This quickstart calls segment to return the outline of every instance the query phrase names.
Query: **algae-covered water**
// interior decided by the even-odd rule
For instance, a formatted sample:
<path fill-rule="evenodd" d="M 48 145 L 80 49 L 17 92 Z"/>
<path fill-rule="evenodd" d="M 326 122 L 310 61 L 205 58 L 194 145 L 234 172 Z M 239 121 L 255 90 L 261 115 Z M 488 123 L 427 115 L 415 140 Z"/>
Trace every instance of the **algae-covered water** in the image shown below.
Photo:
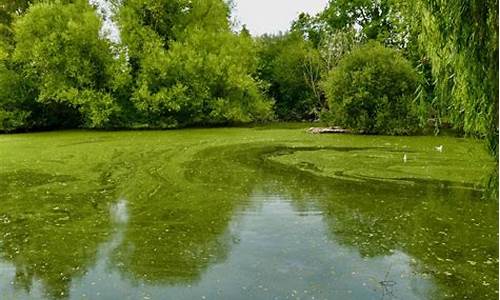
<path fill-rule="evenodd" d="M 0 299 L 497 299 L 498 292 L 498 203 L 481 199 L 482 185 L 491 170 L 492 162 L 479 141 L 449 137 L 383 137 L 340 135 L 309 135 L 302 129 L 258 128 L 232 128 L 228 129 L 198 129 L 167 131 L 101 132 L 74 131 L 0 136 Z"/>

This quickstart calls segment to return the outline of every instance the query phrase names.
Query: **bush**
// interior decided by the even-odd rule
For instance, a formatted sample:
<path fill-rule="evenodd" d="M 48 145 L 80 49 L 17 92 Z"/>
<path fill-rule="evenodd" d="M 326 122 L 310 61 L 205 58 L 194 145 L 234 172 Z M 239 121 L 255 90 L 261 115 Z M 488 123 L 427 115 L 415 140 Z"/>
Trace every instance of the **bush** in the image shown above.
<path fill-rule="evenodd" d="M 387 48 L 375 42 L 371 42 L 353 51 L 342 59 L 337 67 L 330 72 L 323 83 L 323 87 L 330 107 L 330 118 L 336 125 L 346 127 L 366 133 L 397 134 L 409 134 L 418 128 L 418 121 L 413 101 L 418 81 L 417 74 L 409 62 L 400 55 L 396 50 Z"/>
<path fill-rule="evenodd" d="M 23 111 L 19 111 L 19 110 L 12 112 L 4 110 L 0 107 L 0 133 L 3 132 L 7 132 L 16 130 L 25 126 L 26 120 L 29 115 L 29 112 Z"/>

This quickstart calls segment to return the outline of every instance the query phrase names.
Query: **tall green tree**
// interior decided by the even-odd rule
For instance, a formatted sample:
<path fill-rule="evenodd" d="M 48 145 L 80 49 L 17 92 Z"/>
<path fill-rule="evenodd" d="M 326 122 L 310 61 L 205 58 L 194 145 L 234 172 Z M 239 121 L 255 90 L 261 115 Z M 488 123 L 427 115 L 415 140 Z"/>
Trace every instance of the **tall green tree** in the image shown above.
<path fill-rule="evenodd" d="M 5 0 L 0 5 L 0 131 L 10 131 L 25 127 L 29 127 L 28 123 L 29 117 L 33 108 L 32 101 L 30 101 L 29 89 L 23 81 L 18 69 L 12 62 L 12 53 L 15 45 L 14 41 L 13 22 L 24 13 L 32 2 L 31 0 Z"/>
<path fill-rule="evenodd" d="M 124 2 L 119 15 L 119 22 L 123 31 L 123 41 L 129 52 L 129 58 L 134 78 L 132 100 L 142 117 L 142 121 L 157 126 L 173 126 L 200 123 L 243 122 L 268 118 L 271 112 L 271 104 L 262 93 L 262 85 L 255 77 L 257 65 L 254 42 L 249 36 L 237 35 L 230 30 L 229 17 L 229 9 L 226 3 L 220 0 L 199 1 L 146 1 L 131 0 Z"/>
<path fill-rule="evenodd" d="M 113 114 L 119 110 L 113 95 L 120 87 L 124 75 L 121 68 L 120 58 L 112 51 L 108 41 L 100 36 L 101 20 L 96 13 L 94 8 L 84 1 L 76 1 L 70 4 L 56 3 L 43 3 L 32 5 L 25 15 L 17 20 L 14 26 L 16 47 L 13 56 L 14 62 L 20 65 L 23 80 L 30 82 L 36 89 L 36 101 L 47 107 L 54 107 L 51 118 L 60 119 L 62 123 L 72 119 L 70 126 L 104 127 L 109 123 Z"/>
<path fill-rule="evenodd" d="M 274 36 L 264 36 L 260 38 L 259 57 L 260 61 L 259 74 L 260 78 L 270 84 L 268 91 L 269 95 L 275 99 L 275 111 L 278 118 L 282 120 L 309 120 L 317 118 L 323 106 L 322 99 L 323 99 L 319 84 L 323 71 L 323 67 L 319 51 L 313 47 L 311 43 L 305 40 L 298 32 L 293 32 L 282 35 Z"/>
<path fill-rule="evenodd" d="M 297 19 L 292 23 L 292 29 L 300 31 L 317 46 L 327 37 L 342 32 L 348 32 L 354 29 L 363 40 L 376 40 L 388 46 L 405 47 L 407 40 L 408 29 L 405 20 L 401 15 L 400 8 L 401 4 L 399 0 L 330 0 L 325 10 L 313 17 L 306 14 L 300 14 Z"/>

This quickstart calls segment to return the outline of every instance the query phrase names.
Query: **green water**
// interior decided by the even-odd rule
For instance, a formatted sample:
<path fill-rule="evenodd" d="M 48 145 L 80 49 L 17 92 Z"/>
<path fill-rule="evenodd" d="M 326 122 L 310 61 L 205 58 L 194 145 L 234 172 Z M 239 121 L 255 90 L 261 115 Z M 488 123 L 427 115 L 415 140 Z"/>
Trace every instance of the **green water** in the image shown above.
<path fill-rule="evenodd" d="M 309 135 L 303 129 L 285 128 L 202 129 L 156 132 L 62 132 L 0 136 L 0 299 L 497 299 L 498 293 L 498 203 L 481 200 L 482 186 L 493 164 L 478 141 L 448 137 L 382 137 L 335 135 Z M 442 145 L 442 153 L 435 148 Z"/>

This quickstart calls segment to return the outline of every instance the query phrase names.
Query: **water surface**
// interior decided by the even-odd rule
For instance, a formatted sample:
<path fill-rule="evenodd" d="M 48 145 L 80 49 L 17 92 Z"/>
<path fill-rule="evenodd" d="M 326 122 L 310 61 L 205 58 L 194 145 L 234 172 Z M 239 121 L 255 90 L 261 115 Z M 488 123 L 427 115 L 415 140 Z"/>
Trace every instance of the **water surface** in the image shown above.
<path fill-rule="evenodd" d="M 5 299 L 496 299 L 498 295 L 498 204 L 481 199 L 481 175 L 487 176 L 490 161 L 479 144 L 471 140 L 429 137 L 397 138 L 392 137 L 312 136 L 295 129 L 216 129 L 162 132 L 77 132 L 0 136 L 0 200 L 0 298 Z M 442 153 L 435 150 L 435 145 L 445 145 Z M 401 159 L 405 153 L 411 159 L 405 163 Z"/>

